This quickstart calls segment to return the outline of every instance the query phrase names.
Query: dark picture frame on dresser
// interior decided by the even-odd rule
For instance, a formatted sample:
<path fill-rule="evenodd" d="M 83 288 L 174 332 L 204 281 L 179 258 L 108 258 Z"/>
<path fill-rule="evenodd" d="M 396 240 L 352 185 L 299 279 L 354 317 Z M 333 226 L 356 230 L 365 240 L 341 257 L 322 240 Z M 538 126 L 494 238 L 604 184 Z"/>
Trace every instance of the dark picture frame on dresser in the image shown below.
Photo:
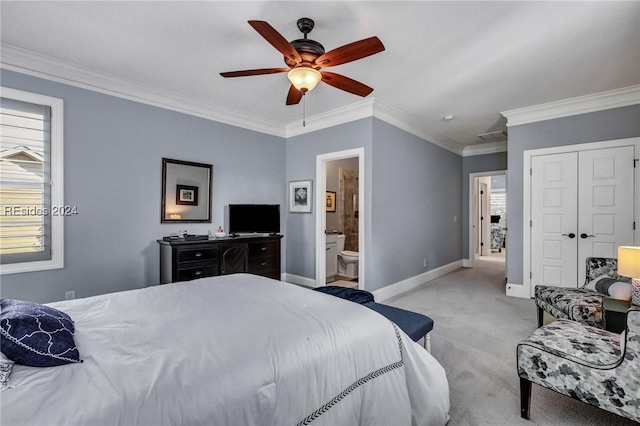
<path fill-rule="evenodd" d="M 162 240 L 157 240 L 160 246 L 160 280 L 161 284 L 185 281 L 207 277 L 237 273 L 249 273 L 281 280 L 281 241 L 283 235 L 251 236 L 227 237 L 205 240 L 186 241 L 181 239 L 168 241 Z"/>

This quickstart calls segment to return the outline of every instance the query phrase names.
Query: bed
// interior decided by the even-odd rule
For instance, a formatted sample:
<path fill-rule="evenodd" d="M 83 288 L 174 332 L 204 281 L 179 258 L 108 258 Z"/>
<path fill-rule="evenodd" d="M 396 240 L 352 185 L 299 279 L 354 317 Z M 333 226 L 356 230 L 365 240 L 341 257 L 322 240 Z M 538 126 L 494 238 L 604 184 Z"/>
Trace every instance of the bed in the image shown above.
<path fill-rule="evenodd" d="M 9 386 L 0 393 L 0 424 L 5 425 L 345 425 L 443 425 L 448 421 L 449 391 L 444 369 L 433 357 L 380 314 L 354 303 L 287 283 L 248 274 L 236 274 L 47 304 L 68 314 L 75 323 L 75 342 L 83 362 L 42 368 L 14 364 Z"/>

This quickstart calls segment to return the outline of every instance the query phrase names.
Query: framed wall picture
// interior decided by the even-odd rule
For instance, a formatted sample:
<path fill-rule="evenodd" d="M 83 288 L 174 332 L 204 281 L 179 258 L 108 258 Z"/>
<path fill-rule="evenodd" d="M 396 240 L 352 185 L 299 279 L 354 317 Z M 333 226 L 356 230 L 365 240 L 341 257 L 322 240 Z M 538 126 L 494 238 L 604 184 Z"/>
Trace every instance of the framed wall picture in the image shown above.
<path fill-rule="evenodd" d="M 290 208 L 290 212 L 297 213 L 311 213 L 312 193 L 312 183 L 311 179 L 306 181 L 294 181 L 290 182 L 289 194 Z"/>
<path fill-rule="evenodd" d="M 336 212 L 336 192 L 330 191 L 326 191 L 326 200 L 325 202 L 326 212 Z"/>
<path fill-rule="evenodd" d="M 187 205 L 198 206 L 198 186 L 179 185 L 179 183 L 176 187 L 176 205 Z"/>

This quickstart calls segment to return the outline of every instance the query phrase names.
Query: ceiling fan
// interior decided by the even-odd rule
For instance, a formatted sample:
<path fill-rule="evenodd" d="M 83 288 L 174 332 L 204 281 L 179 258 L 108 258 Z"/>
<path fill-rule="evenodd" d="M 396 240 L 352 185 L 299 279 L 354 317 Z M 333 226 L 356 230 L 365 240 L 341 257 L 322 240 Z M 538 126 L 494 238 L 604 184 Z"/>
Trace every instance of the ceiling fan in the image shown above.
<path fill-rule="evenodd" d="M 374 91 L 371 87 L 352 79 L 339 74 L 319 70 L 329 67 L 339 65 L 367 57 L 385 50 L 384 46 L 380 40 L 375 36 L 351 43 L 326 52 L 323 46 L 319 42 L 306 38 L 314 27 L 314 21 L 309 18 L 302 18 L 297 21 L 298 29 L 304 34 L 304 38 L 288 42 L 281 34 L 265 21 L 249 20 L 249 24 L 284 56 L 284 60 L 288 68 L 270 68 L 223 72 L 219 74 L 224 77 L 237 77 L 281 73 L 287 72 L 291 84 L 286 101 L 287 105 L 298 104 L 305 93 L 313 89 L 320 80 L 336 88 L 364 97 Z"/>

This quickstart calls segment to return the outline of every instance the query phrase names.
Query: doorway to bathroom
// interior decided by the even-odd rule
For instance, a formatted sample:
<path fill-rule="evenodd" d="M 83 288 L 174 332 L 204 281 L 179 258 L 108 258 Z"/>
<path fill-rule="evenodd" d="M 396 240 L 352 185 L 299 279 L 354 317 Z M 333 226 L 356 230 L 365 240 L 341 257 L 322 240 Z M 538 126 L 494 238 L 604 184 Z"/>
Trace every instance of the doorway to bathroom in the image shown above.
<path fill-rule="evenodd" d="M 316 168 L 317 191 L 316 196 L 317 213 L 316 218 L 316 285 L 337 285 L 354 288 L 364 288 L 364 216 L 363 212 L 364 176 L 364 148 L 317 155 Z"/>

